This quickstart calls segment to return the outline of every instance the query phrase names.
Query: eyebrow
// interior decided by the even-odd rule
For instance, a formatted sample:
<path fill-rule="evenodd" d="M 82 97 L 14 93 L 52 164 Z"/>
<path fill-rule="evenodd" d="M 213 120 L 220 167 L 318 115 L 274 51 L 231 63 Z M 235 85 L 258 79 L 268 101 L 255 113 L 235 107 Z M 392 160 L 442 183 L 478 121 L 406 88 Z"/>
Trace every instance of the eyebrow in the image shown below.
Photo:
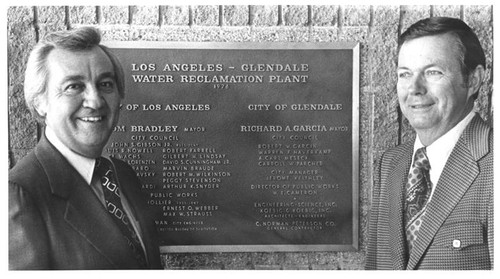
<path fill-rule="evenodd" d="M 106 78 L 109 78 L 116 79 L 116 76 L 114 72 L 107 72 L 100 74 L 97 78 L 98 80 Z"/>
<path fill-rule="evenodd" d="M 423 68 L 424 70 L 432 67 L 433 67 L 447 68 L 445 69 L 449 68 L 442 65 L 443 64 L 439 64 L 435 62 L 432 63 L 427 65 L 426 64 Z M 408 70 L 411 69 L 405 66 L 399 66 L 398 65 L 397 70 Z"/>
<path fill-rule="evenodd" d="M 82 75 L 71 75 L 66 77 L 61 81 L 64 83 L 70 81 L 80 80 L 84 80 L 86 77 Z M 116 79 L 116 77 L 114 73 L 112 72 L 104 72 L 97 76 L 97 80 L 100 80 L 105 78 L 109 78 Z"/>

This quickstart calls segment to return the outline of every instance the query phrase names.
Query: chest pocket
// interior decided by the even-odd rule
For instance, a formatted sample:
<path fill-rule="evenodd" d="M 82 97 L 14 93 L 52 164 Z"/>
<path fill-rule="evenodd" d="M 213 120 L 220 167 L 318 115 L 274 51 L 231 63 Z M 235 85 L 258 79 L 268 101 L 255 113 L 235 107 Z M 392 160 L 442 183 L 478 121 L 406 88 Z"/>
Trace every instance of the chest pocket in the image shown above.
<path fill-rule="evenodd" d="M 485 231 L 482 226 L 480 222 L 476 221 L 466 221 L 462 222 L 455 222 L 448 224 L 444 224 L 444 226 L 439 230 L 434 239 L 434 245 L 449 248 L 455 250 L 461 250 L 474 245 L 480 245 L 485 243 Z"/>

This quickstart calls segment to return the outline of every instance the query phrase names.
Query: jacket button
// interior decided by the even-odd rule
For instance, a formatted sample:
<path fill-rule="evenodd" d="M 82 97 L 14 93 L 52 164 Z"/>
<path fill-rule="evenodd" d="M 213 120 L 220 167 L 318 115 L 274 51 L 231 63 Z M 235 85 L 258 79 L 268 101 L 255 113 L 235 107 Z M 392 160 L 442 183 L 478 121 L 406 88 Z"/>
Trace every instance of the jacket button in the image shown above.
<path fill-rule="evenodd" d="M 453 247 L 456 248 L 460 248 L 461 246 L 461 241 L 459 240 L 453 240 Z"/>

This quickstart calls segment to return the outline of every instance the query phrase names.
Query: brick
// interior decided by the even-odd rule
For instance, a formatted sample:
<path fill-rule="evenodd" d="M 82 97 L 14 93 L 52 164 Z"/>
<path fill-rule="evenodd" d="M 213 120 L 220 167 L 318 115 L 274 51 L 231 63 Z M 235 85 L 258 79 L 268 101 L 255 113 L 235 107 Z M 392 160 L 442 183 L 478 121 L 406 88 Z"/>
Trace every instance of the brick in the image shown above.
<path fill-rule="evenodd" d="M 371 84 L 378 84 L 389 92 L 394 89 L 396 78 L 397 39 L 397 28 L 399 21 L 399 13 L 397 8 L 380 8 L 374 10 L 374 25 L 371 29 L 367 42 L 369 47 L 368 52 L 368 62 L 370 66 L 368 70 L 372 75 Z"/>
<path fill-rule="evenodd" d="M 189 25 L 189 6 L 166 6 L 164 10 L 163 19 L 163 24 L 166 25 Z"/>
<path fill-rule="evenodd" d="M 297 27 L 292 29 L 286 28 L 281 28 L 277 29 L 277 33 L 279 40 L 279 41 L 294 42 L 308 42 L 309 40 L 309 28 L 307 27 Z"/>
<path fill-rule="evenodd" d="M 410 26 L 416 22 L 422 19 L 426 18 L 430 16 L 430 7 L 428 6 L 403 6 L 402 11 L 402 20 L 401 33 L 402 33 Z"/>
<path fill-rule="evenodd" d="M 135 25 L 158 25 L 159 19 L 159 7 L 157 6 L 133 6 L 134 13 L 133 14 L 133 20 L 132 24 Z"/>
<path fill-rule="evenodd" d="M 244 26 L 249 24 L 249 6 L 247 5 L 235 5 L 231 6 L 224 6 L 224 25 L 233 26 Z"/>
<path fill-rule="evenodd" d="M 42 38 L 48 33 L 58 30 L 64 30 L 67 28 L 66 23 L 66 17 L 65 8 L 60 6 L 55 7 L 51 6 L 47 7 L 48 6 L 38 7 L 38 19 L 39 33 L 39 37 Z"/>
<path fill-rule="evenodd" d="M 253 33 L 253 41 L 258 42 L 284 42 L 282 41 L 291 42 L 305 42 L 309 41 L 309 37 L 310 35 L 308 27 L 304 27 L 291 29 L 279 27 L 269 28 L 271 27 L 254 27 L 252 29 Z"/>
<path fill-rule="evenodd" d="M 277 25 L 278 21 L 278 6 L 274 5 L 270 5 L 266 6 L 252 6 L 253 16 L 253 25 L 258 26 L 273 26 Z"/>
<path fill-rule="evenodd" d="M 37 139 L 37 126 L 36 122 L 32 117 L 24 101 L 24 93 L 21 85 L 17 85 L 13 86 L 9 86 L 9 124 L 11 131 L 9 134 L 10 138 L 10 147 L 18 149 L 27 149 L 32 148 L 36 145 Z"/>
<path fill-rule="evenodd" d="M 348 6 L 350 5 L 343 7 L 343 13 L 342 11 L 343 19 L 342 17 L 343 25 L 344 26 L 368 26 L 370 22 L 370 10 L 371 10 L 370 6 Z"/>
<path fill-rule="evenodd" d="M 475 106 L 476 109 L 484 119 L 490 121 L 493 115 L 489 110 L 491 103 L 491 97 L 493 90 L 493 37 L 492 14 L 492 6 L 464 6 L 464 21 L 473 29 L 482 45 L 486 58 L 485 80 L 480 90 L 480 93 L 476 101 Z"/>
<path fill-rule="evenodd" d="M 88 24 L 92 25 L 97 23 L 96 18 L 96 7 L 94 6 L 69 6 L 69 10 L 70 22 L 72 24 Z"/>
<path fill-rule="evenodd" d="M 280 269 L 283 257 L 282 253 L 276 252 L 257 252 L 251 254 L 253 261 L 252 263 L 255 267 L 255 269 L 265 269 L 265 267 L 272 267 L 272 269 Z"/>
<path fill-rule="evenodd" d="M 283 13 L 284 25 L 291 26 L 306 26 L 308 23 L 308 7 L 304 5 L 286 5 L 288 6 L 283 6 Z"/>
<path fill-rule="evenodd" d="M 339 255 L 339 253 L 333 252 L 315 252 L 310 255 L 309 259 L 310 263 L 314 270 L 314 267 L 323 266 L 327 266 L 338 267 Z M 336 269 L 338 268 L 333 268 Z"/>
<path fill-rule="evenodd" d="M 33 119 L 25 104 L 23 87 L 25 66 L 29 54 L 36 42 L 36 35 L 35 28 L 33 24 L 34 18 L 33 7 L 23 7 L 9 7 L 7 11 L 8 43 L 7 52 L 8 50 L 8 65 L 7 69 L 8 73 L 8 110 L 9 132 L 9 150 L 11 153 L 9 164 L 11 167 L 30 150 L 36 145 L 37 139 L 37 124 Z"/>
<path fill-rule="evenodd" d="M 457 5 L 435 5 L 437 6 L 432 6 L 433 14 L 433 16 L 440 16 L 453 17 L 460 18 L 460 12 L 461 6 Z"/>
<path fill-rule="evenodd" d="M 360 252 L 354 253 L 348 253 L 344 252 L 342 253 L 338 253 L 341 255 L 341 259 L 339 262 L 339 266 L 341 270 L 358 270 L 363 269 L 363 265 L 359 263 L 364 263 L 365 255 L 365 254 Z"/>
<path fill-rule="evenodd" d="M 128 24 L 129 20 L 129 7 L 127 6 L 103 6 L 102 9 L 102 16 L 103 24 Z"/>
<path fill-rule="evenodd" d="M 397 32 L 399 21 L 399 8 L 390 6 L 374 7 L 373 18 L 373 25 L 370 30 L 368 41 L 368 57 L 367 61 L 369 66 L 366 69 L 370 75 L 369 78 L 371 86 L 370 90 L 374 97 L 373 101 L 375 110 L 373 117 L 373 152 L 375 153 L 384 151 L 388 148 L 398 144 L 398 132 L 399 126 L 397 109 L 398 105 L 396 90 Z"/>
<path fill-rule="evenodd" d="M 336 26 L 338 21 L 338 11 L 339 7 L 334 5 L 320 5 L 318 6 L 313 6 L 311 7 L 312 15 L 311 21 L 313 26 Z"/>
<path fill-rule="evenodd" d="M 282 269 L 281 265 L 255 265 L 254 268 L 256 270 L 280 270 Z"/>
<path fill-rule="evenodd" d="M 239 27 L 221 28 L 218 32 L 219 37 L 220 35 L 221 41 L 234 42 L 250 42 L 254 41 L 254 33 L 251 28 L 252 27 L 246 26 L 244 27 Z"/>
<path fill-rule="evenodd" d="M 62 28 L 64 27 L 65 17 L 65 7 L 61 6 L 38 6 L 38 23 L 42 25 L 45 25 L 50 26 L 56 29 L 58 28 Z"/>
<path fill-rule="evenodd" d="M 124 41 L 128 40 L 131 36 L 131 30 L 128 26 L 125 28 L 101 28 L 101 31 L 102 41 Z"/>
<path fill-rule="evenodd" d="M 314 270 L 340 270 L 340 267 L 337 265 L 311 265 L 311 269 Z"/>
<path fill-rule="evenodd" d="M 207 253 L 190 253 L 182 254 L 172 253 L 167 255 L 164 262 L 167 269 L 174 269 L 172 268 L 181 269 L 197 269 L 198 267 L 202 267 L 207 266 L 208 260 L 211 254 Z"/>
<path fill-rule="evenodd" d="M 338 41 L 339 31 L 338 27 L 314 27 L 310 28 L 310 42 L 325 42 Z"/>
<path fill-rule="evenodd" d="M 216 42 L 225 41 L 221 36 L 220 28 L 216 27 L 194 26 L 190 28 L 183 27 L 168 29 L 163 29 L 161 34 L 164 35 L 165 40 L 174 41 L 183 41 L 198 42 L 211 41 Z M 172 33 L 165 31 L 171 29 Z"/>
<path fill-rule="evenodd" d="M 195 6 L 193 9 L 193 23 L 194 25 L 205 26 L 218 26 L 219 24 L 219 6 L 215 5 L 210 5 L 212 6 Z"/>
<path fill-rule="evenodd" d="M 221 269 L 232 270 L 242 270 L 253 269 L 251 254 L 249 253 L 212 253 L 207 263 L 208 265 L 221 267 Z"/>
<path fill-rule="evenodd" d="M 281 264 L 283 265 L 284 269 L 309 269 L 309 263 L 310 265 L 309 257 L 310 253 L 306 252 L 285 252 L 287 253 L 282 253 L 283 259 L 282 257 Z M 293 268 L 296 267 L 298 268 Z M 307 268 L 302 268 L 305 267 Z"/>
<path fill-rule="evenodd" d="M 312 268 L 308 265 L 283 265 L 281 269 L 284 270 L 309 270 Z"/>

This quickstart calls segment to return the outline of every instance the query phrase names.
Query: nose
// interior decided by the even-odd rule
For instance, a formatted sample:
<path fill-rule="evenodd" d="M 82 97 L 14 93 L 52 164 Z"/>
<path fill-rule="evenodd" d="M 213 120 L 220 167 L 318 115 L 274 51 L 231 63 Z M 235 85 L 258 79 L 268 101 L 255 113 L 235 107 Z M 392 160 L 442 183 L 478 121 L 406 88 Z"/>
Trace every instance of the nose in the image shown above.
<path fill-rule="evenodd" d="M 425 81 L 421 74 L 418 74 L 416 75 L 408 81 L 407 88 L 408 93 L 412 95 L 415 95 L 426 94 L 426 90 Z"/>
<path fill-rule="evenodd" d="M 104 106 L 105 102 L 105 101 L 101 93 L 95 86 L 88 86 L 84 94 L 83 93 L 84 98 L 83 102 L 83 106 L 87 108 L 98 109 Z"/>

